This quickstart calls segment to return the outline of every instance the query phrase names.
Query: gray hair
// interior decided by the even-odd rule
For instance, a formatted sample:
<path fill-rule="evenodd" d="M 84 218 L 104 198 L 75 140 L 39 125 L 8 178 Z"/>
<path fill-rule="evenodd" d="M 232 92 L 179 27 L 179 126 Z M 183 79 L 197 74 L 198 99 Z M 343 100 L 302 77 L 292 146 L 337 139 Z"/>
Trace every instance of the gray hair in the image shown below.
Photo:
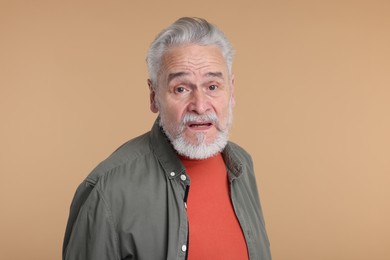
<path fill-rule="evenodd" d="M 151 44 L 147 54 L 146 62 L 148 67 L 149 78 L 155 87 L 157 84 L 157 77 L 161 69 L 161 63 L 162 57 L 167 50 L 173 45 L 188 44 L 211 45 L 216 45 L 221 51 L 224 58 L 225 59 L 230 76 L 232 72 L 233 55 L 234 51 L 229 41 L 221 30 L 220 30 L 214 25 L 201 18 L 189 17 L 182 17 L 167 28 L 160 32 Z"/>

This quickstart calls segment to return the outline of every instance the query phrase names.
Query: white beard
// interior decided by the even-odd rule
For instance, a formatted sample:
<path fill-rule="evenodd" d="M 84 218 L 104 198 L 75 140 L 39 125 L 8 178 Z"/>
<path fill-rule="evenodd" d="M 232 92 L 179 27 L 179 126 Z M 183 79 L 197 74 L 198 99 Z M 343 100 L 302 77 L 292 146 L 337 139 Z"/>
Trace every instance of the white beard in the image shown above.
<path fill-rule="evenodd" d="M 183 133 L 178 136 L 179 137 L 174 138 L 171 142 L 176 151 L 181 155 L 185 156 L 191 159 L 199 159 L 197 160 L 205 159 L 211 157 L 220 152 L 224 149 L 227 144 L 228 140 L 228 131 L 224 131 L 219 133 L 218 134 L 216 140 L 209 144 L 205 144 L 205 137 L 206 137 L 205 133 L 200 133 L 196 134 L 197 140 L 197 144 L 192 144 L 188 142 L 185 138 Z"/>
<path fill-rule="evenodd" d="M 181 121 L 179 126 L 168 126 L 165 121 L 165 113 L 160 111 L 160 121 L 159 123 L 168 137 L 177 153 L 188 158 L 200 160 L 208 158 L 213 156 L 220 152 L 222 152 L 228 142 L 228 130 L 232 122 L 232 105 L 229 103 L 228 119 L 225 127 L 221 127 L 215 112 L 203 115 L 199 115 L 192 113 L 187 113 Z M 216 139 L 212 143 L 206 144 L 206 133 L 200 133 L 196 134 L 197 140 L 196 144 L 192 144 L 186 140 L 184 132 L 186 126 L 186 122 L 191 121 L 212 121 L 217 129 L 218 131 Z"/>

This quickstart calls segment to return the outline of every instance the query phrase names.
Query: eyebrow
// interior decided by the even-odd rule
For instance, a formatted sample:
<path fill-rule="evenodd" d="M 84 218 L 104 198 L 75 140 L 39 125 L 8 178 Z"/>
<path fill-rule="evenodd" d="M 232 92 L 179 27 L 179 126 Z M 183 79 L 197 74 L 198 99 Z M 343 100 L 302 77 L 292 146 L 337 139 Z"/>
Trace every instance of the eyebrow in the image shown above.
<path fill-rule="evenodd" d="M 178 72 L 176 73 L 170 73 L 168 76 L 168 84 L 173 80 L 177 78 L 179 78 L 190 74 L 186 72 Z"/>
<path fill-rule="evenodd" d="M 191 74 L 187 72 L 178 72 L 176 73 L 170 73 L 168 76 L 168 84 L 173 80 L 177 78 L 179 78 Z M 221 72 L 208 72 L 202 76 L 207 77 L 215 78 L 224 79 L 223 77 L 223 73 Z"/>
<path fill-rule="evenodd" d="M 221 72 L 209 72 L 204 75 L 207 77 L 214 77 L 218 78 L 223 79 L 223 73 Z"/>

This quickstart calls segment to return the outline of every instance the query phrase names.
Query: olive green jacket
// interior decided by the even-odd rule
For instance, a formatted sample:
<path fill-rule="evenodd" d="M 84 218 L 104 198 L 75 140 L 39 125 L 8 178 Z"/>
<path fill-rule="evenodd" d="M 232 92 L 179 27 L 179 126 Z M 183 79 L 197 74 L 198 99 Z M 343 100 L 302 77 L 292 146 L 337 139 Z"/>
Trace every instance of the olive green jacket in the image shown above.
<path fill-rule="evenodd" d="M 188 224 L 186 210 L 186 199 L 189 191 L 190 179 L 166 136 L 161 130 L 157 119 L 151 131 L 126 143 L 118 149 L 108 158 L 96 167 L 92 172 L 79 186 L 72 202 L 63 245 L 63 260 L 104 260 L 137 259 L 141 260 L 178 259 L 187 259 L 187 248 L 192 245 L 188 242 Z M 231 198 L 235 212 L 244 234 L 250 259 L 271 260 L 270 250 L 259 200 L 251 158 L 244 150 L 230 141 L 222 153 L 227 169 L 230 182 Z"/>

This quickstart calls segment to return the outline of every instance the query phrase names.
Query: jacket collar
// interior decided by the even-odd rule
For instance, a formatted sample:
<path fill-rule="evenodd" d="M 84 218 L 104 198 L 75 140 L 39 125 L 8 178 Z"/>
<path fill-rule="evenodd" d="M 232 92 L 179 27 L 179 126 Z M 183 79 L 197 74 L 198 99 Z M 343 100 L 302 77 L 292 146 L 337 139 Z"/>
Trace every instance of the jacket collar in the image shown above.
<path fill-rule="evenodd" d="M 230 182 L 237 178 L 238 178 L 242 175 L 243 171 L 243 169 L 242 160 L 238 157 L 237 153 L 237 149 L 234 148 L 235 144 L 228 142 L 222 154 L 226 165 L 228 170 L 228 174 L 229 180 Z"/>
<path fill-rule="evenodd" d="M 159 125 L 159 116 L 155 121 L 153 126 L 151 130 L 151 143 L 152 147 L 168 178 L 172 179 L 176 177 L 185 172 L 185 168 L 178 157 L 176 152 L 170 142 L 168 138 L 165 134 L 162 129 Z"/>

